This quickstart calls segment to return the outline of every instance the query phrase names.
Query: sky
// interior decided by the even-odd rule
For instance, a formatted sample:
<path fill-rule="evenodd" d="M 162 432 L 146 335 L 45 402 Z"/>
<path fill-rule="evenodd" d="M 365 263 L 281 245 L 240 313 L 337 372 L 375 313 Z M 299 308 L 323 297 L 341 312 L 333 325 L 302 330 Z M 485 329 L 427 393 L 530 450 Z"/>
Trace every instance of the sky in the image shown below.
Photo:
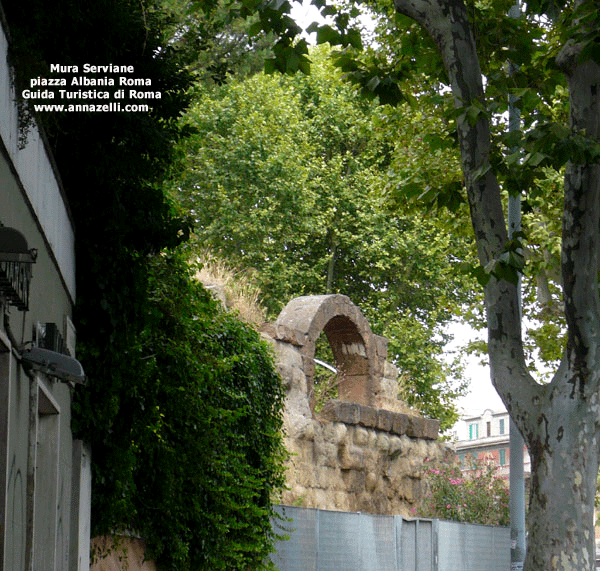
<path fill-rule="evenodd" d="M 500 398 L 491 383 L 489 367 L 482 363 L 483 358 L 476 356 L 470 356 L 464 360 L 466 378 L 469 380 L 469 393 L 458 400 L 456 405 L 467 414 L 477 414 L 486 409 L 501 410 L 505 408 Z M 451 352 L 457 346 L 466 344 L 469 340 L 480 339 L 485 339 L 485 332 L 477 332 L 468 325 L 459 323 L 451 325 L 450 331 L 455 335 L 455 342 L 448 347 Z"/>
<path fill-rule="evenodd" d="M 491 382 L 489 366 L 482 363 L 482 357 L 476 356 L 467 356 L 463 362 L 465 369 L 465 377 L 469 383 L 468 393 L 455 402 L 461 416 L 479 415 L 486 409 L 490 409 L 495 412 L 506 410 Z M 485 339 L 486 332 L 477 332 L 467 324 L 455 323 L 450 326 L 449 330 L 455 337 L 455 341 L 448 346 L 449 357 L 456 348 L 476 339 Z M 451 430 L 460 439 L 467 438 L 465 424 L 460 419 Z"/>

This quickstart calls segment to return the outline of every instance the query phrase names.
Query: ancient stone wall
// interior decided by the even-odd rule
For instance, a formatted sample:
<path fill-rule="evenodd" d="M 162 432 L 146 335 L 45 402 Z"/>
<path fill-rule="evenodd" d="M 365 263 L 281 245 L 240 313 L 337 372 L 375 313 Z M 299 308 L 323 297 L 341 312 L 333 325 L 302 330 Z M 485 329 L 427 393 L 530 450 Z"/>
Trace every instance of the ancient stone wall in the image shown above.
<path fill-rule="evenodd" d="M 145 555 L 145 545 L 141 539 L 130 537 L 111 537 L 106 536 L 93 538 L 91 547 L 93 556 L 90 567 L 90 571 L 156 571 L 157 568 L 154 562 L 146 560 Z"/>
<path fill-rule="evenodd" d="M 397 370 L 387 359 L 387 340 L 374 334 L 359 308 L 344 295 L 301 296 L 293 300 L 284 308 L 276 321 L 262 330 L 273 345 L 279 370 L 287 392 L 284 421 L 286 445 L 290 454 L 287 466 L 287 489 L 283 494 L 282 503 L 327 509 L 385 514 L 411 515 L 423 492 L 423 474 L 429 462 L 442 463 L 454 461 L 454 452 L 443 443 L 437 441 L 439 422 L 402 412 L 405 408 L 397 398 Z M 321 332 L 325 333 L 331 347 L 337 371 L 338 399 L 328 401 L 319 412 L 315 411 L 314 385 L 315 365 L 315 345 Z"/>

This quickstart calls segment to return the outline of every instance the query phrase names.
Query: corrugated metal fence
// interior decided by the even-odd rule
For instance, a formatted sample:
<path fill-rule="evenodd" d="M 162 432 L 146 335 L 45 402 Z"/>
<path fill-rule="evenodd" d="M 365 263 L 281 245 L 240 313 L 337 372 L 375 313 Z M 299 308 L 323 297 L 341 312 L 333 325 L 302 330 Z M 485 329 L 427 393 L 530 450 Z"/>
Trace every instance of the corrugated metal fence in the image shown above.
<path fill-rule="evenodd" d="M 285 506 L 280 506 L 277 511 L 283 519 L 274 523 L 277 532 L 288 535 L 290 539 L 278 541 L 272 559 L 279 571 L 484 571 L 506 571 L 510 569 L 510 534 L 508 528 L 468 524 L 436 520 L 414 519 L 405 519 L 400 516 L 387 516 L 329 511 Z"/>

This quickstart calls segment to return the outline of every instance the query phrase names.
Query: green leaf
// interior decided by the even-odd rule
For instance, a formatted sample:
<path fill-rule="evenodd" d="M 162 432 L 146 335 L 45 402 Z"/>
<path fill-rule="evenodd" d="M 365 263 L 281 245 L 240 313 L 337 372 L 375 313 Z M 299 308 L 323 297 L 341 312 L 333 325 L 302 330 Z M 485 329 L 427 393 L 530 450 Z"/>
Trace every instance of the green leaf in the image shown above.
<path fill-rule="evenodd" d="M 342 37 L 340 33 L 328 25 L 323 25 L 318 27 L 317 32 L 317 43 L 320 44 L 328 43 L 333 46 L 342 43 Z"/>
<path fill-rule="evenodd" d="M 354 48 L 358 50 L 362 50 L 363 48 L 362 40 L 361 36 L 360 31 L 355 29 L 350 29 L 352 30 L 348 30 L 344 37 L 345 43 L 350 45 Z"/>

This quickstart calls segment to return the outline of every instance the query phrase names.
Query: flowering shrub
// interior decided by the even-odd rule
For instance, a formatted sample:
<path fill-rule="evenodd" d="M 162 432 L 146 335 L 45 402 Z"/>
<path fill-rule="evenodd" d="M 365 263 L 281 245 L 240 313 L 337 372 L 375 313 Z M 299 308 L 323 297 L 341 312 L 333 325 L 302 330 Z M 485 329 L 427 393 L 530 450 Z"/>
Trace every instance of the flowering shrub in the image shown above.
<path fill-rule="evenodd" d="M 470 459 L 467 467 L 463 472 L 458 466 L 438 468 L 432 467 L 427 469 L 426 479 L 428 486 L 428 490 L 421 503 L 420 507 L 414 511 L 422 517 L 436 518 L 464 522 L 497 525 L 509 525 L 509 507 L 508 503 L 509 493 L 507 485 L 497 474 L 497 466 L 481 461 Z"/>

